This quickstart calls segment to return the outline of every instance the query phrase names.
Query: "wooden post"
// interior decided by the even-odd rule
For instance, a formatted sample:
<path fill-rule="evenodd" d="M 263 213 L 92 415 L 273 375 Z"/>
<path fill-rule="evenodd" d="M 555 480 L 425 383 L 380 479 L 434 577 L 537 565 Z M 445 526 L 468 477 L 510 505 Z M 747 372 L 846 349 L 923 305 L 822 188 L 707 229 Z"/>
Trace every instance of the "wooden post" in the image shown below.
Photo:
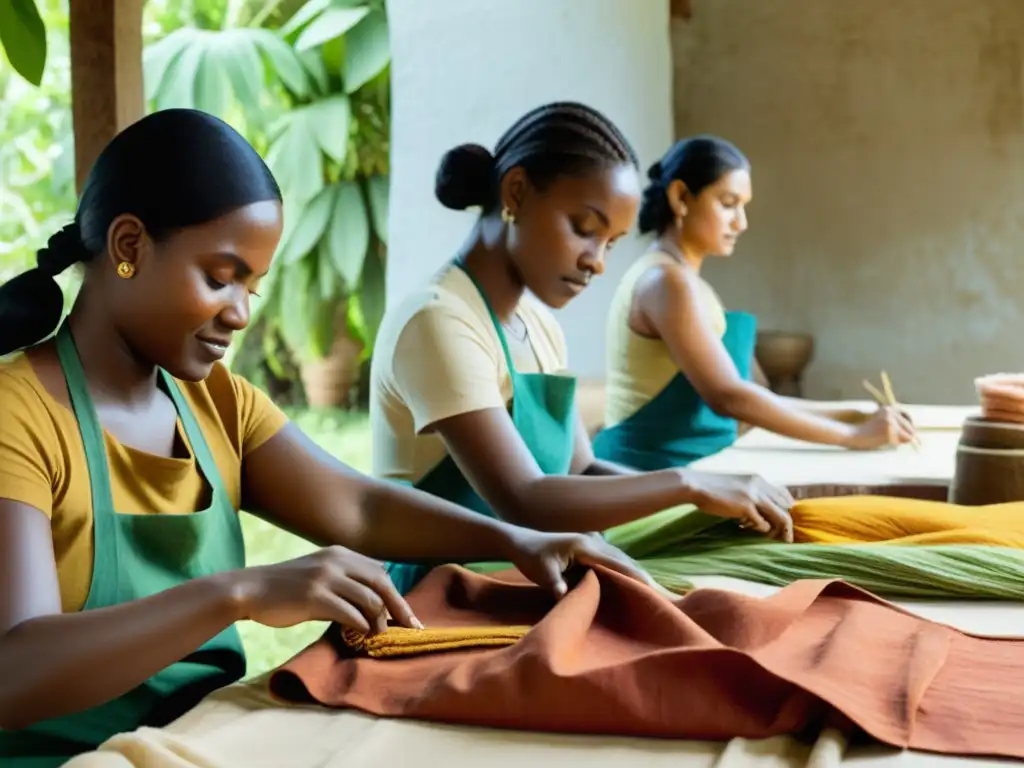
<path fill-rule="evenodd" d="M 670 0 L 670 17 L 688 20 L 692 17 L 692 0 Z"/>
<path fill-rule="evenodd" d="M 72 100 L 77 188 L 80 192 L 93 163 L 106 144 L 120 131 L 145 114 L 142 59 L 142 0 L 70 0 L 69 7 Z"/>

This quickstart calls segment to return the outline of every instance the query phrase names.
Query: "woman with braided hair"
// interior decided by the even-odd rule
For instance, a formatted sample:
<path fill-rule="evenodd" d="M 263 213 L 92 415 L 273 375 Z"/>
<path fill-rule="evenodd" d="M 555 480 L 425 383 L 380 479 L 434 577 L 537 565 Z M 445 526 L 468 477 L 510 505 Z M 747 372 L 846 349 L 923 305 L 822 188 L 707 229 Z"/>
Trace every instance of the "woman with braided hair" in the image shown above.
<path fill-rule="evenodd" d="M 479 215 L 458 255 L 425 286 L 388 310 L 377 337 L 371 377 L 371 413 L 374 474 L 403 482 L 482 513 L 544 531 L 601 531 L 691 501 L 708 513 L 739 519 L 744 525 L 789 540 L 791 496 L 756 477 L 734 478 L 672 468 L 643 474 L 595 458 L 574 402 L 575 380 L 566 374 L 567 353 L 562 332 L 548 308 L 564 307 L 601 273 L 614 243 L 632 227 L 641 198 L 636 154 L 616 127 L 600 112 L 579 103 L 551 103 L 532 110 L 514 123 L 491 150 L 470 143 L 453 148 L 442 158 L 436 180 L 436 196 L 444 206 L 457 210 L 479 208 Z M 390 574 L 401 591 L 409 590 L 425 572 L 420 566 L 391 562 Z"/>
<path fill-rule="evenodd" d="M 639 217 L 640 232 L 656 236 L 649 250 L 628 270 L 617 287 L 607 321 L 607 390 L 604 428 L 594 438 L 594 451 L 603 459 L 646 470 L 685 465 L 728 447 L 737 437 L 738 421 L 802 440 L 857 449 L 869 449 L 913 440 L 913 427 L 898 409 L 882 408 L 859 423 L 849 423 L 849 415 L 824 410 L 805 400 L 778 396 L 751 380 L 761 377 L 754 355 L 756 320 L 746 312 L 725 312 L 713 288 L 701 276 L 701 267 L 707 256 L 729 256 L 747 227 L 746 206 L 751 199 L 750 163 L 737 147 L 716 136 L 699 136 L 679 141 L 650 169 Z"/>
<path fill-rule="evenodd" d="M 433 563 L 510 558 L 524 575 L 564 595 L 563 570 L 573 563 L 601 564 L 648 583 L 648 579 L 630 560 L 595 536 L 542 534 L 475 514 L 430 495 L 364 476 L 338 463 L 304 436 L 266 396 L 220 363 L 234 334 L 249 322 L 249 298 L 271 266 L 282 230 L 281 194 L 266 165 L 242 137 L 220 120 L 194 110 L 164 110 L 144 118 L 116 136 L 97 159 L 85 184 L 74 221 L 51 238 L 34 268 L 0 287 L 0 356 L 18 352 L 0 367 L 0 764 L 10 768 L 58 766 L 120 732 L 167 723 L 212 691 L 242 677 L 246 661 L 234 623 L 245 618 L 278 628 L 316 619 L 371 633 L 386 628 L 389 615 L 402 626 L 419 623 L 380 565 L 387 558 Z M 312 555 L 276 565 L 246 568 L 237 510 L 244 508 L 325 547 Z M 63 296 L 52 277 L 78 262 L 85 266 L 85 280 L 68 319 L 62 323 Z"/>

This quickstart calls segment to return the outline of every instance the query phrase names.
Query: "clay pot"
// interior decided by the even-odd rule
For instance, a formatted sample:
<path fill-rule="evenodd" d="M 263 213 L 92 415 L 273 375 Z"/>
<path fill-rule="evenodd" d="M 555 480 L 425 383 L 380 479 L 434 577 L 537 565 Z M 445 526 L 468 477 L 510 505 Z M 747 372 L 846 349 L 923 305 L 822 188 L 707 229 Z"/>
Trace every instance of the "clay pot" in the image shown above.
<path fill-rule="evenodd" d="M 349 408 L 353 401 L 356 387 L 359 381 L 363 346 L 349 334 L 345 311 L 343 306 L 337 312 L 335 326 L 335 334 L 329 353 L 322 359 L 303 361 L 300 366 L 300 375 L 308 404 L 311 408 Z"/>
<path fill-rule="evenodd" d="M 803 372 L 813 357 L 814 341 L 812 335 L 780 332 L 776 331 L 764 331 L 758 333 L 755 351 L 755 356 L 773 391 L 781 395 L 796 397 L 801 397 L 801 380 Z"/>
<path fill-rule="evenodd" d="M 957 450 L 955 472 L 949 495 L 949 502 L 971 506 L 1024 501 L 1024 424 L 993 421 L 982 417 L 971 417 L 965 420 Z"/>

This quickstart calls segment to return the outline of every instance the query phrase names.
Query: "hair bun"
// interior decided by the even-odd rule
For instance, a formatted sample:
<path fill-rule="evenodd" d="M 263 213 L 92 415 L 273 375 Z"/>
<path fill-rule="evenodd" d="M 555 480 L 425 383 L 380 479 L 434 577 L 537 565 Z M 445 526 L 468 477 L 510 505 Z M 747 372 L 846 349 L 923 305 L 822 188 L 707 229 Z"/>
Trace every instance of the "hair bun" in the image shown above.
<path fill-rule="evenodd" d="M 475 206 L 487 207 L 492 201 L 494 194 L 495 159 L 489 149 L 477 144 L 462 144 L 448 151 L 441 160 L 435 180 L 435 196 L 445 207 L 456 210 L 463 210 Z"/>
<path fill-rule="evenodd" d="M 647 174 L 649 180 L 653 182 L 661 182 L 663 177 L 663 167 L 661 162 L 657 161 L 649 167 Z"/>
<path fill-rule="evenodd" d="M 87 260 L 91 255 L 85 246 L 77 222 L 73 221 L 56 232 L 48 240 L 46 246 L 37 252 L 37 264 L 39 271 L 50 277 L 54 277 L 60 274 L 74 264 Z"/>

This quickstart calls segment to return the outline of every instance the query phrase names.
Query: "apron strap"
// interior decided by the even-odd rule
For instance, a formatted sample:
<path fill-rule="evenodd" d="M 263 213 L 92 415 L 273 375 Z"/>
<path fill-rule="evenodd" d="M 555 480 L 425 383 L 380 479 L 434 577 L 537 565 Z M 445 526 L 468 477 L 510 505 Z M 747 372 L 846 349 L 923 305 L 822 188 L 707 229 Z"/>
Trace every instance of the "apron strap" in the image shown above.
<path fill-rule="evenodd" d="M 160 374 L 166 390 L 174 403 L 183 427 L 199 468 L 206 480 L 210 485 L 215 498 L 220 495 L 226 498 L 226 493 L 220 473 L 203 433 L 177 382 L 167 371 L 160 369 Z"/>
<path fill-rule="evenodd" d="M 464 272 L 473 284 L 484 303 L 491 318 L 494 329 L 499 339 L 510 374 L 515 374 L 516 370 L 511 356 L 506 337 L 499 319 L 490 304 L 481 286 L 475 278 L 460 260 L 456 260 L 455 265 Z"/>
<path fill-rule="evenodd" d="M 66 321 L 61 327 L 56 337 L 56 347 L 59 361 L 63 370 L 72 408 L 78 424 L 83 445 L 90 483 L 94 525 L 100 525 L 105 510 L 114 510 L 105 442 L 101 425 L 88 389 L 87 381 L 69 325 Z"/>

